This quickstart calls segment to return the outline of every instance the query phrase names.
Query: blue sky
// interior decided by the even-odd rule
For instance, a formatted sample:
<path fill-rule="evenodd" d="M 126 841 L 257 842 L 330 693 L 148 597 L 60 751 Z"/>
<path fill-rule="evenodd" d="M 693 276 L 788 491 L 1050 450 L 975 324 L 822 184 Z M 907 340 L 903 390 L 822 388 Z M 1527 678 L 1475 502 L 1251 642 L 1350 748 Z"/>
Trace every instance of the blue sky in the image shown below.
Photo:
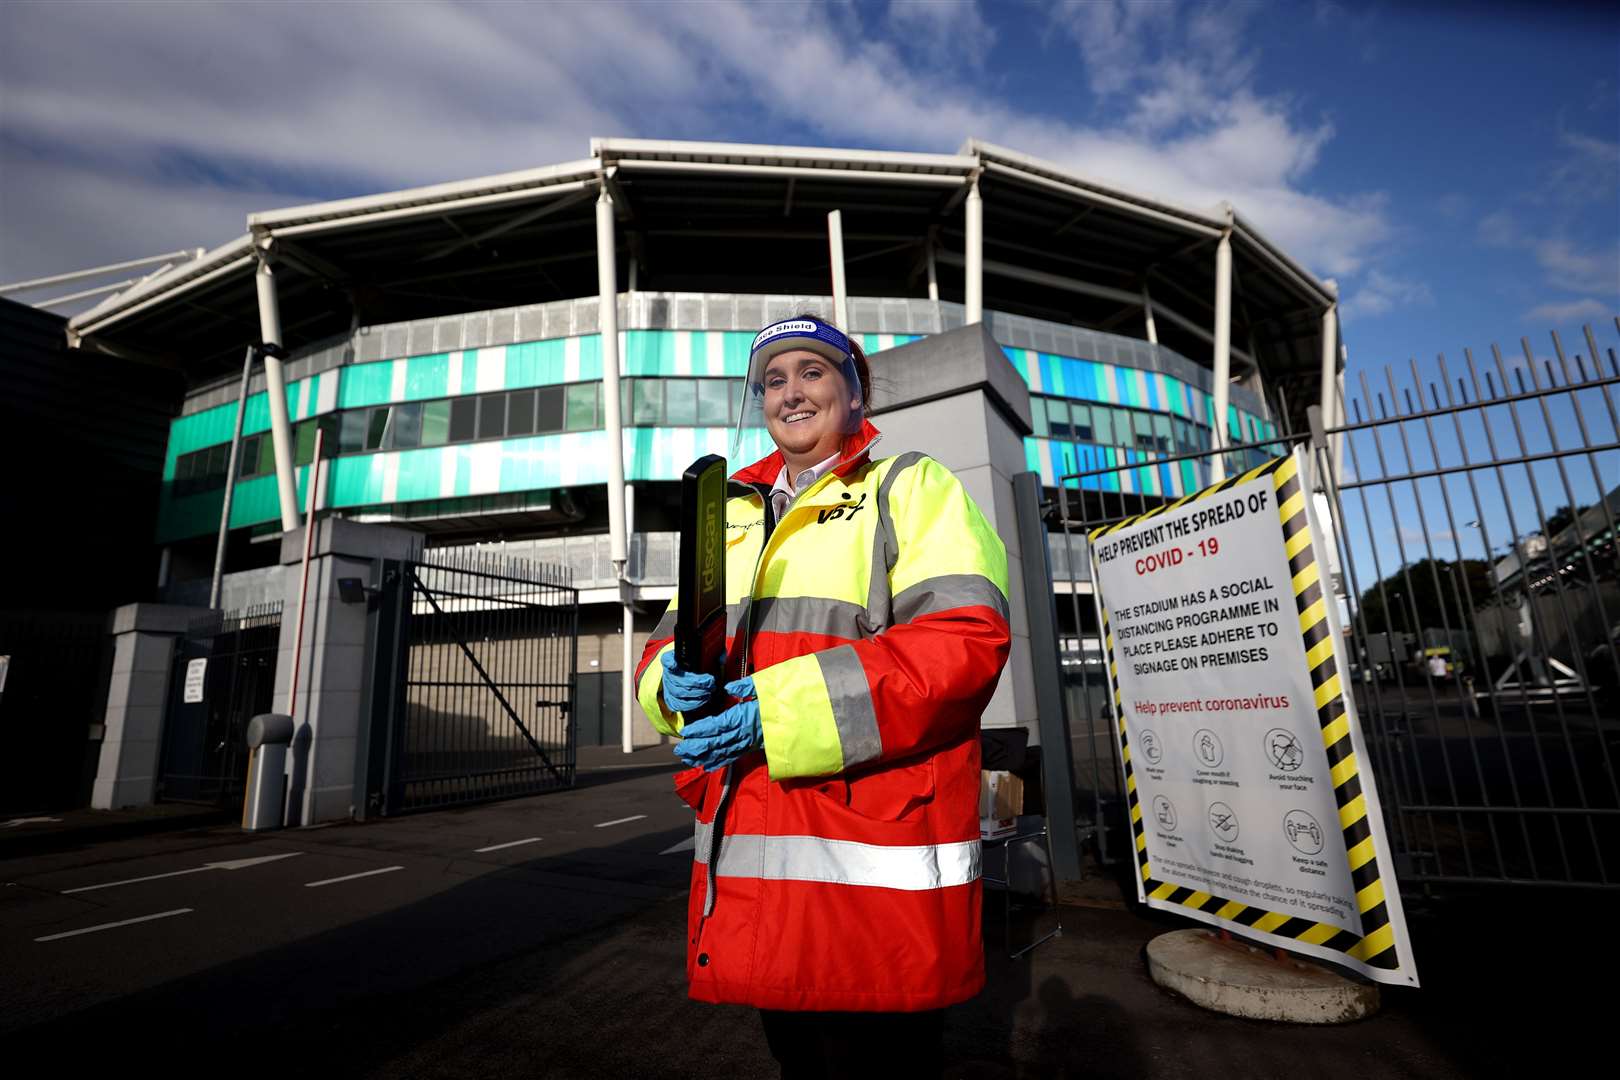
<path fill-rule="evenodd" d="M 717 0 L 707 3 L 500 5 L 9 3 L 0 7 L 0 282 L 232 238 L 253 210 L 587 157 L 592 134 L 951 151 L 972 135 L 1051 159 L 1079 172 L 1198 207 L 1228 200 L 1316 273 L 1340 283 L 1345 336 L 1355 368 L 1532 338 L 1538 352 L 1549 352 L 1546 330 L 1610 323 L 1620 300 L 1620 16 L 1597 5 L 1246 3 L 862 3 L 749 5 Z"/>

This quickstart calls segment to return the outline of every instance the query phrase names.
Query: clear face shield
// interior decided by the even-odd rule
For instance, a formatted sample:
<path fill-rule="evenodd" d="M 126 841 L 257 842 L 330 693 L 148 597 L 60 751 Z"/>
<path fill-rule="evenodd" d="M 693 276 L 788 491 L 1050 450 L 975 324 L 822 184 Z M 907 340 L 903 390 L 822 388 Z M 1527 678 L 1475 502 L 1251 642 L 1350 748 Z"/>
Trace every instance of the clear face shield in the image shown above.
<path fill-rule="evenodd" d="M 864 406 L 859 376 L 847 335 L 814 317 L 797 317 L 768 325 L 754 339 L 730 456 L 733 468 L 762 458 L 778 447 L 800 455 L 820 446 L 828 456 L 840 447 L 844 438 L 861 430 Z"/>

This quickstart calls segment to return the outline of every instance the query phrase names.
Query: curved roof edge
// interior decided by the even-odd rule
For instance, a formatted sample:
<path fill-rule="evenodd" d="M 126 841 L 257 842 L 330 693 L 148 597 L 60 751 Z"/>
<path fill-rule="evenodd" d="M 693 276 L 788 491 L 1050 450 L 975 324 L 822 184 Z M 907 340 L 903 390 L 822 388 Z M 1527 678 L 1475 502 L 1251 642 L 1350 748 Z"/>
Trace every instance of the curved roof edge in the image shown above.
<path fill-rule="evenodd" d="M 242 269 L 251 270 L 254 259 L 252 234 L 244 234 L 204 254 L 199 258 L 141 282 L 124 292 L 113 295 L 94 307 L 71 318 L 68 324 L 69 333 L 83 336 L 93 332 L 114 319 L 124 317 L 175 292 L 213 281 Z"/>
<path fill-rule="evenodd" d="M 1193 209 L 1098 182 L 1053 163 L 972 137 L 954 154 L 732 143 L 597 137 L 590 141 L 592 157 L 548 166 L 351 198 L 263 211 L 247 215 L 248 232 L 192 261 L 146 280 L 69 320 L 69 333 L 84 337 L 171 297 L 252 268 L 258 238 L 335 229 L 449 209 L 541 198 L 584 188 L 621 164 L 664 162 L 713 169 L 777 169 L 802 175 L 821 170 L 837 175 L 864 174 L 929 183 L 968 182 L 987 167 L 1063 191 L 1145 213 L 1204 234 L 1230 230 L 1287 279 L 1327 304 L 1337 301 L 1337 289 L 1315 277 L 1226 204 L 1207 210 Z"/>
<path fill-rule="evenodd" d="M 573 180 L 593 178 L 601 166 L 595 159 L 583 159 L 554 165 L 332 201 L 257 212 L 247 216 L 249 231 L 274 230 L 304 225 L 324 223 L 331 224 L 347 219 L 369 217 L 378 213 L 463 203 L 471 199 L 507 195 L 520 196 Z"/>
<path fill-rule="evenodd" d="M 1159 214 L 1182 219 L 1192 225 L 1220 230 L 1230 228 L 1287 275 L 1328 303 L 1337 301 L 1337 290 L 1317 278 L 1266 237 L 1245 217 L 1227 203 L 1205 210 L 1199 210 L 1122 189 L 1087 177 L 1054 163 L 971 137 L 963 145 L 961 153 L 1002 164 L 1014 170 L 1049 179 L 1101 196 L 1111 201 L 1123 202 Z"/>
<path fill-rule="evenodd" d="M 971 155 L 951 155 L 898 151 L 883 151 L 778 145 L 613 138 L 591 139 L 592 154 L 606 165 L 616 164 L 620 159 L 644 159 L 739 165 L 791 166 L 877 172 L 955 174 L 966 178 L 978 165 Z"/>

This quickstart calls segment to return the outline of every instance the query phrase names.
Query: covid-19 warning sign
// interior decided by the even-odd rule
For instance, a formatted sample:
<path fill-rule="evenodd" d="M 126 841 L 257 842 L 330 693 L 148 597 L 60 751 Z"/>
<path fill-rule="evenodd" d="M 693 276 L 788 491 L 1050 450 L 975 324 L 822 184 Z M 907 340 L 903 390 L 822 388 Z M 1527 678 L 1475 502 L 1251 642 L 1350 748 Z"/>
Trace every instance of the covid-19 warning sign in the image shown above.
<path fill-rule="evenodd" d="M 1313 524 L 1298 451 L 1165 506 L 1091 533 L 1090 547 L 1100 622 L 1104 631 L 1138 870 L 1137 887 L 1143 901 L 1273 944 L 1350 966 L 1383 983 L 1418 984 L 1375 790 L 1351 695 L 1343 639 L 1319 531 Z"/>

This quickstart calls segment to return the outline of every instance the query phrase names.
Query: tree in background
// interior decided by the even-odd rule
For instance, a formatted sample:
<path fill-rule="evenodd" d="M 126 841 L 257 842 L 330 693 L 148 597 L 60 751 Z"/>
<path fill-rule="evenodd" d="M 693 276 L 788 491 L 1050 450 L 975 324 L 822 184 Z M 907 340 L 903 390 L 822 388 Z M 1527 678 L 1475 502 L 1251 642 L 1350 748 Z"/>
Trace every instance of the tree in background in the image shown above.
<path fill-rule="evenodd" d="M 1471 633 L 1472 609 L 1487 606 L 1496 600 L 1492 584 L 1492 564 L 1484 560 L 1463 559 L 1454 562 L 1438 559 L 1423 559 L 1391 574 L 1365 591 L 1358 601 L 1356 617 L 1364 633 L 1410 633 L 1417 639 L 1423 630 L 1449 627 L 1453 633 Z"/>

